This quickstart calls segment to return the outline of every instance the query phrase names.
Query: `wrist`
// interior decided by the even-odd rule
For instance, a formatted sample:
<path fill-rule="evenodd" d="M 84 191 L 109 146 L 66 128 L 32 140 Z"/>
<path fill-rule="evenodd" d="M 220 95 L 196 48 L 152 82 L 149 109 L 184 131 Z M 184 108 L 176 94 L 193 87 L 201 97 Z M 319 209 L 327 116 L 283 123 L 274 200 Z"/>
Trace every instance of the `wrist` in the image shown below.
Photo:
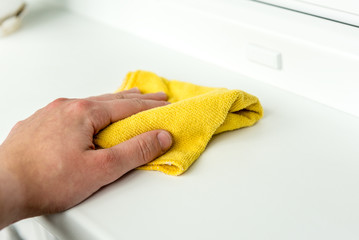
<path fill-rule="evenodd" d="M 1 229 L 25 217 L 23 210 L 23 203 L 22 198 L 21 187 L 19 182 L 15 175 L 10 171 L 6 163 L 9 159 L 5 157 L 0 145 L 0 229 Z"/>

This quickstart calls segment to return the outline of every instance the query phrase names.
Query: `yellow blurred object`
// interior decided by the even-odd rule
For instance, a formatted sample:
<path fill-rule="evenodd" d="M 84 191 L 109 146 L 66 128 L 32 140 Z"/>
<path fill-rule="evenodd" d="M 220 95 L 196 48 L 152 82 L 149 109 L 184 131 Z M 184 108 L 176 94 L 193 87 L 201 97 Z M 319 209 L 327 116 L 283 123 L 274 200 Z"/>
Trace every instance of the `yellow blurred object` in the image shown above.
<path fill-rule="evenodd" d="M 128 73 L 122 85 L 117 91 L 127 90 L 136 87 L 143 93 L 165 92 L 169 98 L 168 100 L 171 104 L 141 112 L 110 125 L 99 133 L 95 138 L 95 142 L 99 147 L 108 148 L 114 146 L 144 132 L 157 129 L 164 129 L 168 131 L 172 134 L 174 141 L 173 145 L 169 151 L 155 160 L 138 168 L 146 170 L 157 170 L 170 175 L 179 175 L 185 172 L 188 168 L 200 155 L 204 150 L 213 135 L 223 132 L 253 125 L 262 117 L 263 111 L 259 101 L 256 97 L 239 90 L 230 90 L 223 88 L 214 88 L 198 86 L 193 84 L 173 80 L 170 81 L 153 73 L 144 71 L 137 71 Z"/>

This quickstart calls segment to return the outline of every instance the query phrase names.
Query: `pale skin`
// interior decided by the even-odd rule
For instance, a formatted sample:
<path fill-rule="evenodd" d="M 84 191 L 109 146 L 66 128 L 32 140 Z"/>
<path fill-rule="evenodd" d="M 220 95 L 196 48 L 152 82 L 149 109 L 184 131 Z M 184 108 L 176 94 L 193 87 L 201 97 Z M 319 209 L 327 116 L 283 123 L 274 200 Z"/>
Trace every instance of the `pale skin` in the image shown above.
<path fill-rule="evenodd" d="M 25 218 L 64 211 L 80 203 L 102 187 L 116 180 L 129 171 L 151 161 L 168 150 L 172 144 L 172 137 L 166 130 L 154 130 L 137 136 L 125 142 L 108 149 L 97 149 L 93 142 L 94 135 L 111 123 L 125 118 L 142 111 L 168 104 L 165 93 L 141 94 L 137 88 L 114 94 L 109 94 L 83 99 L 57 99 L 28 118 L 16 124 L 0 147 L 0 229 L 10 224 Z"/>

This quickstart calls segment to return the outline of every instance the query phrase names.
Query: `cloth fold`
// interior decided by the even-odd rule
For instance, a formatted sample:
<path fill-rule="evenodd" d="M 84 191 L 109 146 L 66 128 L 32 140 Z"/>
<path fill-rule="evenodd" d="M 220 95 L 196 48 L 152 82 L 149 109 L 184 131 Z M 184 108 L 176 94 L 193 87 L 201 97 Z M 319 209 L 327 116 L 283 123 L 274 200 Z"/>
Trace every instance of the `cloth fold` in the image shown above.
<path fill-rule="evenodd" d="M 215 88 L 199 86 L 189 83 L 173 80 L 168 80 L 153 73 L 144 71 L 137 71 L 128 73 L 122 85 L 117 91 L 127 90 L 137 86 L 142 93 L 150 93 L 162 91 L 168 95 L 170 104 L 165 106 L 152 109 L 138 113 L 120 121 L 113 123 L 99 133 L 95 138 L 95 142 L 99 147 L 108 148 L 114 146 L 144 132 L 157 129 L 165 129 L 171 133 L 174 141 L 173 145 L 169 151 L 146 165 L 139 167 L 139 169 L 160 171 L 170 175 L 179 175 L 185 172 L 189 167 L 200 155 L 205 149 L 212 136 L 223 132 L 250 126 L 257 122 L 263 115 L 262 107 L 258 99 L 254 96 L 240 90 L 230 90 L 223 88 Z"/>

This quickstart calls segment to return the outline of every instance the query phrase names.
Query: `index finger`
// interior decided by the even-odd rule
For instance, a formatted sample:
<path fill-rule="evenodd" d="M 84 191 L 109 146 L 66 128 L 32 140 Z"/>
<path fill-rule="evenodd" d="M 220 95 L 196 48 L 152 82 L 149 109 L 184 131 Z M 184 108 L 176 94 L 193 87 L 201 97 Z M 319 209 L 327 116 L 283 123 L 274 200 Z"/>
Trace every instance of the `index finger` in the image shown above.
<path fill-rule="evenodd" d="M 103 101 L 107 100 L 111 100 L 116 99 L 116 98 L 112 96 L 118 95 L 122 95 L 127 94 L 136 93 L 140 94 L 141 93 L 139 89 L 137 88 L 131 88 L 131 89 L 118 92 L 114 93 L 100 95 L 96 96 L 92 96 L 87 98 L 89 100 Z"/>
<path fill-rule="evenodd" d="M 129 89 L 128 91 L 124 91 L 116 93 L 100 95 L 101 96 L 92 97 L 88 100 L 104 101 L 116 100 L 125 99 L 137 98 L 153 100 L 166 100 L 169 98 L 168 97 L 164 92 L 160 92 L 143 94 L 142 93 L 133 91 L 129 92 Z"/>
<path fill-rule="evenodd" d="M 157 107 L 165 106 L 169 104 L 168 102 L 164 101 L 151 100 L 145 99 L 134 98 L 132 99 L 126 99 L 107 101 L 103 101 L 97 102 L 98 106 L 95 111 L 90 117 L 92 121 L 93 126 L 95 130 L 95 134 L 110 124 L 140 112 Z"/>

